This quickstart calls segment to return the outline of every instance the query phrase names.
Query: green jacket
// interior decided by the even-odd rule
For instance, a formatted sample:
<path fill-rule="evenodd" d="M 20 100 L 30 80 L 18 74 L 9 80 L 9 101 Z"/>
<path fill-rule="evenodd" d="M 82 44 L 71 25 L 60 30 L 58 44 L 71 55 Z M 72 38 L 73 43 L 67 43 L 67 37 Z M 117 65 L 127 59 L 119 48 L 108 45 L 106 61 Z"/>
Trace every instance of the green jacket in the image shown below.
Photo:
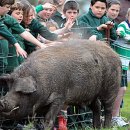
<path fill-rule="evenodd" d="M 2 66 L 1 70 L 4 69 L 5 71 L 6 72 L 10 72 L 16 67 L 19 65 L 15 47 L 11 45 L 8 46 L 8 42 L 10 44 L 14 44 L 18 42 L 16 38 L 14 37 L 16 36 L 13 36 L 12 32 L 14 32 L 18 35 L 24 32 L 25 31 L 23 27 L 12 17 L 8 15 L 6 15 L 0 18 L 0 35 L 4 37 L 6 39 L 5 41 L 1 40 L 0 41 L 1 43 L 2 41 L 0 51 L 2 50 L 2 54 L 1 52 L 0 56 L 5 58 L 0 60 L 2 63 L 3 61 L 4 68 Z"/>
<path fill-rule="evenodd" d="M 18 34 L 19 32 L 19 34 L 23 32 L 25 30 L 20 26 L 19 25 L 19 24 L 15 19 L 8 15 L 6 15 L 0 18 L 0 35 L 3 36 L 7 41 L 8 39 L 8 41 L 10 44 L 14 44 L 18 42 L 17 41 L 10 31 L 9 32 L 10 28 L 15 30 L 15 32 L 16 30 Z M 20 29 L 17 29 L 18 28 Z"/>
<path fill-rule="evenodd" d="M 0 35 L 4 37 L 6 39 L 7 39 L 10 44 L 14 44 L 17 43 L 17 42 L 16 38 L 12 35 L 12 32 L 16 34 L 20 34 L 24 32 L 25 30 L 14 18 L 9 15 L 7 15 L 3 16 L 0 20 Z"/>
<path fill-rule="evenodd" d="M 20 34 L 24 32 L 26 30 L 17 22 L 18 21 L 9 15 L 5 15 L 3 21 L 3 22 L 7 27 L 9 29 L 17 33 L 18 34 Z"/>
<path fill-rule="evenodd" d="M 79 18 L 79 21 L 89 24 L 92 28 L 90 29 L 95 30 L 97 30 L 97 27 L 101 25 L 101 24 L 105 24 L 108 20 L 109 22 L 109 20 L 105 15 L 100 18 L 96 17 L 93 13 L 91 9 L 90 8 L 87 14 L 85 14 Z M 110 31 L 110 38 L 114 40 L 117 39 L 116 31 L 113 27 Z M 102 38 L 106 38 L 106 31 L 104 30 L 100 31 L 99 30 L 97 35 L 102 35 Z"/>
<path fill-rule="evenodd" d="M 2 23 L 0 21 L 0 35 L 4 37 L 8 42 L 9 40 L 9 43 L 13 44 L 17 43 L 17 41 L 13 35 L 8 31 L 6 26 Z"/>

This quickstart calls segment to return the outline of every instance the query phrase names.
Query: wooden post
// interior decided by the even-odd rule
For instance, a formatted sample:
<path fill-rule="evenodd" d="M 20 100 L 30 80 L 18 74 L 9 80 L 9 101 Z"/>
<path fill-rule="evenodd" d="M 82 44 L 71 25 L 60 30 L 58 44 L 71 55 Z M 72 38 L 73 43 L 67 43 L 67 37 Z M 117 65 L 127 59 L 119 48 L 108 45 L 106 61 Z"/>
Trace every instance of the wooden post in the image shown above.
<path fill-rule="evenodd" d="M 110 45 L 110 33 L 111 25 L 109 24 L 107 24 L 106 35 L 106 40 L 108 45 Z"/>

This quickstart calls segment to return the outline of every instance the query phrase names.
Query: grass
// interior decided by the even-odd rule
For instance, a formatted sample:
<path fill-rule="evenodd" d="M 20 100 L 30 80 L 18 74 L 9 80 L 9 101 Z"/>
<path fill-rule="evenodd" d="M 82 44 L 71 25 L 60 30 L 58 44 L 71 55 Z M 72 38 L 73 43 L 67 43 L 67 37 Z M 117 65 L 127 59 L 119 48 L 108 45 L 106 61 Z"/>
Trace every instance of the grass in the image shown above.
<path fill-rule="evenodd" d="M 121 116 L 125 118 L 125 120 L 126 118 L 129 123 L 130 121 L 130 82 L 129 82 L 126 93 L 124 97 L 124 101 L 123 108 L 121 108 Z M 109 129 L 101 129 L 104 130 L 130 130 L 130 125 L 126 127 L 122 127 L 118 128 L 120 127 L 116 127 Z"/>
<path fill-rule="evenodd" d="M 121 110 L 121 116 L 126 117 L 129 122 L 130 120 L 130 84 L 129 82 L 127 89 L 124 99 L 124 105 L 122 109 Z"/>

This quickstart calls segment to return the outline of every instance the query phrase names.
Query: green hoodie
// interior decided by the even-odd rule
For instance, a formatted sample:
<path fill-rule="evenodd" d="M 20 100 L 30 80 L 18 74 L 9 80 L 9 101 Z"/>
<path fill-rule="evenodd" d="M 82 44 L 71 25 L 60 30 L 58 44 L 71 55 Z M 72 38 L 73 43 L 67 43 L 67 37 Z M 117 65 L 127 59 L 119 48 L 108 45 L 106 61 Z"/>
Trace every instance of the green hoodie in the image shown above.
<path fill-rule="evenodd" d="M 91 9 L 90 8 L 87 14 L 85 14 L 79 18 L 79 21 L 82 22 L 89 24 L 92 28 L 92 30 L 97 30 L 97 27 L 101 25 L 102 24 L 104 24 L 108 21 L 110 20 L 105 16 L 105 14 L 100 18 L 96 17 L 93 13 Z M 117 38 L 116 31 L 113 27 L 110 31 L 110 38 L 114 40 Z M 100 31 L 99 30 L 97 35 L 102 35 L 102 38 L 106 38 L 106 31 L 104 30 Z"/>

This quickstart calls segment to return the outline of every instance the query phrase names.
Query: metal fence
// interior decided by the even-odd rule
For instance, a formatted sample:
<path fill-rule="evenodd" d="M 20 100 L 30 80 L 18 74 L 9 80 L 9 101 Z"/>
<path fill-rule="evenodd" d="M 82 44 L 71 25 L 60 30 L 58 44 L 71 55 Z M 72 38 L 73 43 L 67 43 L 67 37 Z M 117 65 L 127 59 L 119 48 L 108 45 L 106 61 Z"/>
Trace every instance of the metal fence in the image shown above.
<path fill-rule="evenodd" d="M 87 130 L 91 129 L 92 125 L 92 114 L 91 110 L 86 107 L 85 108 L 81 108 L 79 109 L 74 106 L 69 108 L 72 110 L 68 110 L 68 121 L 67 125 L 69 130 L 77 130 L 81 128 L 81 129 L 85 129 Z M 34 130 L 36 129 L 43 130 L 44 125 L 43 124 L 44 117 L 32 117 L 30 121 L 30 119 L 28 119 L 28 117 L 20 121 L 18 121 L 7 119 L 3 117 L 0 117 L 0 128 L 4 130 L 24 130 L 24 128 L 28 128 L 27 127 L 30 122 L 33 122 L 34 124 L 31 129 Z M 130 45 L 123 45 L 120 43 L 116 41 L 116 43 L 112 45 L 112 47 L 120 56 L 129 60 L 130 60 Z M 0 87 L 0 97 L 5 95 L 9 90 L 8 90 L 7 86 L 5 86 L 1 84 Z M 126 108 L 127 109 L 128 107 L 128 111 L 130 111 L 130 105 L 126 105 L 125 101 L 122 106 Z M 130 73 L 128 70 L 128 81 L 130 81 Z M 130 95 L 130 91 L 129 90 L 125 96 L 129 96 Z M 10 56 L 7 58 L 12 58 L 17 56 L 15 55 L 14 56 Z M 0 66 L 1 67 L 5 67 L 5 70 L 7 69 L 6 68 L 3 64 L 3 66 Z M 55 125 L 58 126 L 57 122 Z M 5 73 L 6 71 L 4 71 L 2 72 Z M 102 115 L 103 117 L 103 113 L 102 111 Z M 130 112 L 127 113 L 129 113 L 130 115 Z M 10 67 L 12 67 L 11 65 Z M 4 68 L 2 69 L 4 70 Z M 4 60 L 4 57 L 3 58 Z"/>

